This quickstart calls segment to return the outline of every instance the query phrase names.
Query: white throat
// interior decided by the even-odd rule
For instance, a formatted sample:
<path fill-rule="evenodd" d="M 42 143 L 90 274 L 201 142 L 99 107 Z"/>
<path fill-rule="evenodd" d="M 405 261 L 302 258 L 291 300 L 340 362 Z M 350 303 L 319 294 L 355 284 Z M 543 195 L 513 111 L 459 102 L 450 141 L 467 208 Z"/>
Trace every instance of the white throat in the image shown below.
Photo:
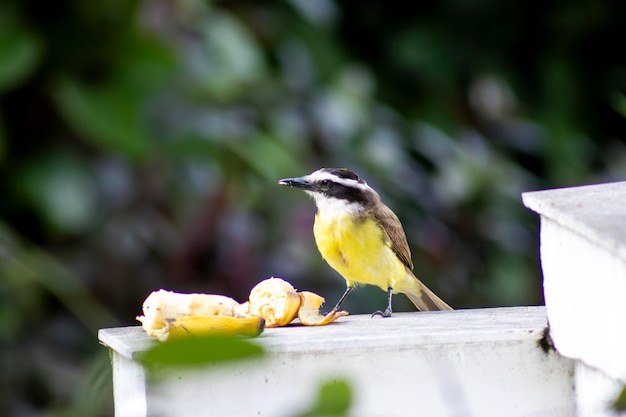
<path fill-rule="evenodd" d="M 362 205 L 356 202 L 350 202 L 344 199 L 340 199 L 321 195 L 321 194 L 309 192 L 309 193 L 314 199 L 320 216 L 329 218 L 336 217 L 340 217 L 360 214 L 365 209 Z"/>

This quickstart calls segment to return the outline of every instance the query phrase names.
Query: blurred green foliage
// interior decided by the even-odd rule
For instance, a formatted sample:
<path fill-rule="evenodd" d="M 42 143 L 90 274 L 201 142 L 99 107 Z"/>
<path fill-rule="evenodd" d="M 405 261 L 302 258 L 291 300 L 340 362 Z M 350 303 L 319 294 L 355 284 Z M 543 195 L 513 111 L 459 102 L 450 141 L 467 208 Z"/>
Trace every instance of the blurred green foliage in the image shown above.
<path fill-rule="evenodd" d="M 138 359 L 145 365 L 155 368 L 159 367 L 199 366 L 262 357 L 263 351 L 261 347 L 243 338 L 228 336 L 204 336 L 174 339 L 161 343 L 142 353 Z"/>
<path fill-rule="evenodd" d="M 626 410 L 626 387 L 623 387 L 614 401 L 612 405 L 613 409 L 618 412 L 622 412 Z"/>
<path fill-rule="evenodd" d="M 317 397 L 311 407 L 306 411 L 300 413 L 295 417 L 346 417 L 350 415 L 349 411 L 353 402 L 353 397 L 352 390 L 348 382 L 340 379 L 335 379 L 322 382 L 319 389 Z"/>
<path fill-rule="evenodd" d="M 321 261 L 312 237 L 313 202 L 275 185 L 278 178 L 305 174 L 322 166 L 344 166 L 356 171 L 373 185 L 404 222 L 418 276 L 454 307 L 471 307 L 541 303 L 541 284 L 537 253 L 537 219 L 520 205 L 521 191 L 621 179 L 626 176 L 626 58 L 622 50 L 609 47 L 624 36 L 625 4 L 616 0 L 533 3 L 488 0 L 405 3 L 288 0 L 278 2 L 129 0 L 36 2 L 32 0 L 6 0 L 0 4 L 0 361 L 0 415 L 111 415 L 110 390 L 102 385 L 109 379 L 96 338 L 97 327 L 132 324 L 147 293 L 158 288 L 218 292 L 243 300 L 257 281 L 270 275 L 283 276 L 299 288 L 319 291 L 332 303 L 343 292 L 343 281 Z M 351 313 L 371 312 L 385 303 L 385 293 L 363 287 L 345 303 Z M 397 308 L 411 308 L 403 297 L 396 297 Z"/>

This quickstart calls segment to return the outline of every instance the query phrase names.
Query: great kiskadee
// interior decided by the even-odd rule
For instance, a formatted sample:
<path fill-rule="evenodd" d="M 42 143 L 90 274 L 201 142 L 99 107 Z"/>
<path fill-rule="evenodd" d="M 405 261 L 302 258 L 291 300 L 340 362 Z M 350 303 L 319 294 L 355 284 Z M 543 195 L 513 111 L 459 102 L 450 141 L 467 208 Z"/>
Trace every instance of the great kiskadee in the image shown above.
<path fill-rule="evenodd" d="M 346 281 L 347 288 L 333 310 L 338 309 L 357 284 L 375 285 L 388 292 L 388 303 L 384 312 L 377 311 L 371 316 L 378 315 L 389 318 L 392 314 L 392 295 L 399 292 L 405 294 L 419 310 L 451 310 L 451 307 L 438 297 L 412 274 L 413 265 L 407 240 L 402 226 L 397 216 L 382 202 L 378 193 L 356 174 L 344 168 L 323 168 L 303 177 L 280 179 L 278 184 L 303 190 L 315 200 L 317 211 L 313 230 L 317 246 L 322 256 Z"/>

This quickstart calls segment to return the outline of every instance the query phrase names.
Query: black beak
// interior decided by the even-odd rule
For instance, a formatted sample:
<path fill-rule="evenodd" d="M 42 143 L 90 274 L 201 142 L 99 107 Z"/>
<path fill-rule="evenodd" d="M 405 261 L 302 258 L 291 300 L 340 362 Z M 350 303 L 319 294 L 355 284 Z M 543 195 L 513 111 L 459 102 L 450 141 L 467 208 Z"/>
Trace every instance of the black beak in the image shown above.
<path fill-rule="evenodd" d="M 295 188 L 303 190 L 311 190 L 314 188 L 313 184 L 308 181 L 303 177 L 298 177 L 294 178 L 288 178 L 279 180 L 278 183 L 280 185 L 288 186 L 292 188 Z"/>

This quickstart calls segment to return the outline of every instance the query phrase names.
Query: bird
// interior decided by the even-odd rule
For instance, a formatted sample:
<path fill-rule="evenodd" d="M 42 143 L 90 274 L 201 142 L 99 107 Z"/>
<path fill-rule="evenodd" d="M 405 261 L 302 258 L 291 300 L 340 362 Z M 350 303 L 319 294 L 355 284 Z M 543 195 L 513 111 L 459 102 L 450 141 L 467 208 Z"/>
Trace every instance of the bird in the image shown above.
<path fill-rule="evenodd" d="M 420 311 L 445 310 L 453 309 L 425 286 L 413 273 L 413 264 L 410 250 L 404 230 L 399 219 L 391 209 L 383 203 L 378 193 L 356 174 L 345 168 L 321 168 L 305 176 L 280 179 L 277 184 L 302 190 L 314 199 L 317 209 L 313 229 L 316 245 L 324 260 L 345 279 L 347 288 L 333 309 L 336 312 L 357 284 L 375 285 L 387 292 L 387 308 L 383 311 L 375 311 L 372 316 L 392 317 L 392 296 L 397 293 L 404 293 Z"/>

